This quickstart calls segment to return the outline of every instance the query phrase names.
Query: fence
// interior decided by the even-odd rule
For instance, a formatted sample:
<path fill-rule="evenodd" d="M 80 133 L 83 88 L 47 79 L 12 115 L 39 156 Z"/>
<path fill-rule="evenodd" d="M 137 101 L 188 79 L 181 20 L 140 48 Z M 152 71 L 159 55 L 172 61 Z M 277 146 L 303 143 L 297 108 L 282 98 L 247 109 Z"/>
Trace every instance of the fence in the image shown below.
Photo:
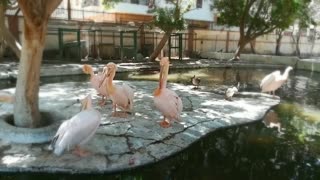
<path fill-rule="evenodd" d="M 104 59 L 119 58 L 120 56 L 119 50 L 120 46 L 120 32 L 133 30 L 137 32 L 137 46 L 138 52 L 144 56 L 149 56 L 160 41 L 163 34 L 155 31 L 141 31 L 141 27 L 133 26 L 128 26 L 123 19 L 116 17 L 117 15 L 113 13 L 107 13 L 103 11 L 94 11 L 73 9 L 70 11 L 71 19 L 76 21 L 68 21 L 68 10 L 63 8 L 57 8 L 51 16 L 52 19 L 49 24 L 45 52 L 46 58 L 54 57 L 55 58 L 60 58 L 55 56 L 59 50 L 58 33 L 58 28 L 81 29 L 81 37 L 82 57 L 91 56 L 95 58 L 99 56 Z M 183 57 L 189 56 L 195 53 L 210 51 L 215 52 L 219 51 L 224 52 L 233 52 L 236 50 L 239 37 L 238 31 L 216 30 L 195 30 L 193 31 L 183 32 L 182 42 Z M 305 57 L 310 56 L 320 56 L 320 40 L 307 34 L 302 34 L 299 44 L 301 55 Z M 261 54 L 267 54 L 274 55 L 276 46 L 276 35 L 271 33 L 257 38 L 253 43 L 254 48 L 256 53 Z M 296 47 L 292 34 L 288 32 L 284 34 L 281 44 L 280 52 L 284 55 L 295 55 Z M 64 42 L 72 44 L 76 39 L 75 35 L 71 33 L 66 33 L 63 40 Z M 125 35 L 123 38 L 125 44 L 131 44 L 133 40 L 131 36 Z M 20 36 L 21 37 L 23 23 L 21 17 L 18 24 Z M 168 56 L 168 45 L 163 48 L 162 56 Z M 93 18 L 100 18 L 105 22 L 99 23 L 100 22 L 86 21 Z M 8 15 L 14 15 L 16 11 L 9 10 L 5 13 Z M 250 54 L 251 50 L 248 44 L 244 51 Z M 72 49 L 67 49 L 65 53 L 70 53 L 70 57 L 73 57 Z M 174 50 L 171 53 L 175 56 L 179 53 Z M 177 42 L 177 38 L 173 38 L 173 43 Z M 19 11 L 18 16 L 23 14 Z M 128 54 L 132 54 L 129 49 Z"/>

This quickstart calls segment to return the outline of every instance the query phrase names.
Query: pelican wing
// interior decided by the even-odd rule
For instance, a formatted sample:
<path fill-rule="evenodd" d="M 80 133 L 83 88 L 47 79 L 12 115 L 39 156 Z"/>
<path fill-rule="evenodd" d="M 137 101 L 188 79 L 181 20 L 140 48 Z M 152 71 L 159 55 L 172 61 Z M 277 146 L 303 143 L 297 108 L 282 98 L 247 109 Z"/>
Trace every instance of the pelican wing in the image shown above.
<path fill-rule="evenodd" d="M 83 144 L 92 137 L 99 125 L 100 124 L 101 116 L 99 112 L 93 109 L 90 109 L 82 111 L 81 112 L 77 114 L 69 120 L 65 121 L 59 128 L 57 133 L 56 134 L 54 140 L 53 138 L 52 148 L 54 148 L 54 153 L 58 155 L 60 155 L 66 148 L 69 149 L 76 145 Z"/>
<path fill-rule="evenodd" d="M 276 77 L 280 75 L 281 74 L 280 71 L 275 71 L 269 74 L 263 78 L 260 84 L 260 88 L 262 88 L 269 85 L 270 84 L 276 80 Z"/>
<path fill-rule="evenodd" d="M 170 119 L 173 119 L 180 120 L 180 115 L 182 111 L 183 107 L 183 105 L 181 99 L 175 92 L 168 89 L 164 89 L 161 94 L 160 96 L 154 98 L 154 101 L 155 105 L 159 111 L 161 111 L 163 115 Z"/>
<path fill-rule="evenodd" d="M 131 111 L 133 109 L 133 105 L 134 91 L 130 86 L 124 83 L 121 85 L 116 85 L 116 87 L 118 90 L 117 94 L 115 95 L 117 96 L 116 99 L 117 99 L 119 104 L 122 109 L 124 110 Z M 122 104 L 123 107 L 121 107 Z"/>

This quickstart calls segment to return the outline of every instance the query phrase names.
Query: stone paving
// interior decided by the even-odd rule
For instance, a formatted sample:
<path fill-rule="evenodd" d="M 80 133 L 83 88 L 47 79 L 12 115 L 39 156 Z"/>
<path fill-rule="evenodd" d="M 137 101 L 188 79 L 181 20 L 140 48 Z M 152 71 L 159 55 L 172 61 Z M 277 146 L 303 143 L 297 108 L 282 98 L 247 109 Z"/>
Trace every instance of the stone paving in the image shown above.
<path fill-rule="evenodd" d="M 183 104 L 182 121 L 178 123 L 174 123 L 170 128 L 165 129 L 160 127 L 158 123 L 162 117 L 160 113 L 154 107 L 152 93 L 158 84 L 157 82 L 145 81 L 125 81 L 135 89 L 134 110 L 134 114 L 130 115 L 126 118 L 119 118 L 111 117 L 111 103 L 109 100 L 104 108 L 97 106 L 100 97 L 96 96 L 95 90 L 90 87 L 89 83 L 83 82 L 73 82 L 50 84 L 42 85 L 40 91 L 40 105 L 41 111 L 48 111 L 60 118 L 55 123 L 59 125 L 61 120 L 70 118 L 80 110 L 80 104 L 77 100 L 82 98 L 90 92 L 93 96 L 95 106 L 103 115 L 102 122 L 95 135 L 84 147 L 84 148 L 92 152 L 88 157 L 81 158 L 69 152 L 65 152 L 62 156 L 58 157 L 48 150 L 48 143 L 36 143 L 32 144 L 10 143 L 7 139 L 11 138 L 10 133 L 0 131 L 0 153 L 2 154 L 0 164 L 0 171 L 7 172 L 21 172 L 25 171 L 36 172 L 94 173 L 101 173 L 119 171 L 156 162 L 167 157 L 183 150 L 202 137 L 218 129 L 251 122 L 261 120 L 269 109 L 281 101 L 277 98 L 273 98 L 269 95 L 258 93 L 250 93 L 242 92 L 234 97 L 232 102 L 224 100 L 222 95 L 197 90 L 193 90 L 191 86 L 169 83 L 168 88 L 174 90 L 182 98 Z M 13 112 L 13 104 L 0 103 L 0 119 Z M 48 132 L 47 137 L 49 138 L 53 136 L 54 132 Z M 14 93 L 14 89 L 7 89 L 3 91 Z M 78 65 L 74 65 L 74 70 L 81 69 Z M 121 84 L 124 81 L 114 81 Z M 17 135 L 15 133 L 12 138 Z"/>

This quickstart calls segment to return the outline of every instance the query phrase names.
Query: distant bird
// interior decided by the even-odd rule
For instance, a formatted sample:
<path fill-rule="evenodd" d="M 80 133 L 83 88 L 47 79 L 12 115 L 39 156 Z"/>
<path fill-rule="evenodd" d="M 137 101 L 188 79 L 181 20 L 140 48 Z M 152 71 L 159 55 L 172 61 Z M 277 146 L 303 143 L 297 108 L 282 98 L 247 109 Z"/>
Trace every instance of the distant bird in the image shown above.
<path fill-rule="evenodd" d="M 181 120 L 181 116 L 180 115 L 182 111 L 183 107 L 182 101 L 180 97 L 173 91 L 166 88 L 167 83 L 167 79 L 169 68 L 169 61 L 167 57 L 160 59 L 160 72 L 159 85 L 157 89 L 156 88 L 153 94 L 154 96 L 154 103 L 156 108 L 161 112 L 164 117 L 163 116 L 163 121 L 160 122 L 160 126 L 164 128 L 167 128 L 171 126 L 171 121 L 175 120 L 179 121 Z"/>
<path fill-rule="evenodd" d="M 283 85 L 281 84 L 284 84 L 288 78 L 289 72 L 294 69 L 290 66 L 288 66 L 285 70 L 283 74 L 281 75 L 280 71 L 275 71 L 267 75 L 263 78 L 261 82 L 260 87 L 262 89 L 261 92 L 272 92 L 274 98 L 275 94 L 275 91 Z"/>
<path fill-rule="evenodd" d="M 0 102 L 11 103 L 15 102 L 14 101 L 14 95 L 4 91 L 0 91 Z"/>
<path fill-rule="evenodd" d="M 91 95 L 89 95 L 81 101 L 82 105 L 82 111 L 77 114 L 70 119 L 63 122 L 60 126 L 49 147 L 49 149 L 53 150 L 54 154 L 58 155 L 58 156 L 62 154 L 65 149 L 70 150 L 71 148 L 75 148 L 74 153 L 80 156 L 85 156 L 89 153 L 86 151 L 81 149 L 80 146 L 84 144 L 92 138 L 100 124 L 101 120 L 101 115 L 99 111 L 95 110 L 92 106 L 92 102 Z"/>
<path fill-rule="evenodd" d="M 123 111 L 127 113 L 131 113 L 133 110 L 133 104 L 134 92 L 132 88 L 126 84 L 125 83 L 121 85 L 114 85 L 113 82 L 117 69 L 117 65 L 115 63 L 111 62 L 106 65 L 106 69 L 102 82 L 100 83 L 100 87 L 102 86 L 106 86 L 107 92 L 113 104 L 113 116 L 119 116 L 121 115 L 117 113 L 117 107 L 121 109 Z"/>
<path fill-rule="evenodd" d="M 105 103 L 106 98 L 108 98 L 108 94 L 106 89 L 106 85 L 102 86 L 98 86 L 102 83 L 103 79 L 103 75 L 106 70 L 105 68 L 104 68 L 102 73 L 94 74 L 93 69 L 91 65 L 84 64 L 83 67 L 83 72 L 86 74 L 90 74 L 90 81 L 91 85 L 102 97 L 101 101 L 99 103 L 100 105 L 104 105 Z"/>
<path fill-rule="evenodd" d="M 194 75 L 191 79 L 191 83 L 195 86 L 194 89 L 199 89 L 199 86 L 201 81 L 199 77 L 197 77 Z"/>
<path fill-rule="evenodd" d="M 234 94 L 238 92 L 240 87 L 240 83 L 238 81 L 237 87 L 234 86 L 229 88 L 225 91 L 225 99 L 231 101 L 232 101 L 232 98 Z"/>

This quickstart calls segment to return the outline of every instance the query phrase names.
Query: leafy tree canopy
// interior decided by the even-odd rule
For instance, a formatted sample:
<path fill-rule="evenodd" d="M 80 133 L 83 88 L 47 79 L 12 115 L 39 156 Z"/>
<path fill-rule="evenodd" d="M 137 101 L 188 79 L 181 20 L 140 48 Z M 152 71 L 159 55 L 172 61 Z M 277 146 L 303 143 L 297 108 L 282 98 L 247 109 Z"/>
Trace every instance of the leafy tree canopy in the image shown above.
<path fill-rule="evenodd" d="M 155 18 L 153 22 L 153 25 L 160 28 L 161 29 L 165 32 L 169 32 L 175 30 L 181 30 L 185 29 L 185 19 L 183 18 L 183 14 L 184 14 L 190 10 L 191 4 L 192 3 L 187 3 L 187 4 L 184 8 L 182 1 L 182 0 L 169 0 L 168 2 L 173 5 L 173 6 L 162 8 L 155 8 Z"/>
<path fill-rule="evenodd" d="M 272 31 L 276 28 L 284 29 L 289 27 L 307 8 L 310 0 L 226 0 L 214 0 L 216 9 L 218 10 L 220 14 L 218 24 L 225 24 L 231 26 L 243 26 L 244 30 L 246 27 L 246 35 L 250 37 L 247 38 L 254 38 L 260 35 L 268 33 Z"/>
<path fill-rule="evenodd" d="M 102 5 L 103 5 L 105 9 L 110 9 L 111 8 L 116 4 L 123 1 L 124 0 L 102 0 Z"/>

